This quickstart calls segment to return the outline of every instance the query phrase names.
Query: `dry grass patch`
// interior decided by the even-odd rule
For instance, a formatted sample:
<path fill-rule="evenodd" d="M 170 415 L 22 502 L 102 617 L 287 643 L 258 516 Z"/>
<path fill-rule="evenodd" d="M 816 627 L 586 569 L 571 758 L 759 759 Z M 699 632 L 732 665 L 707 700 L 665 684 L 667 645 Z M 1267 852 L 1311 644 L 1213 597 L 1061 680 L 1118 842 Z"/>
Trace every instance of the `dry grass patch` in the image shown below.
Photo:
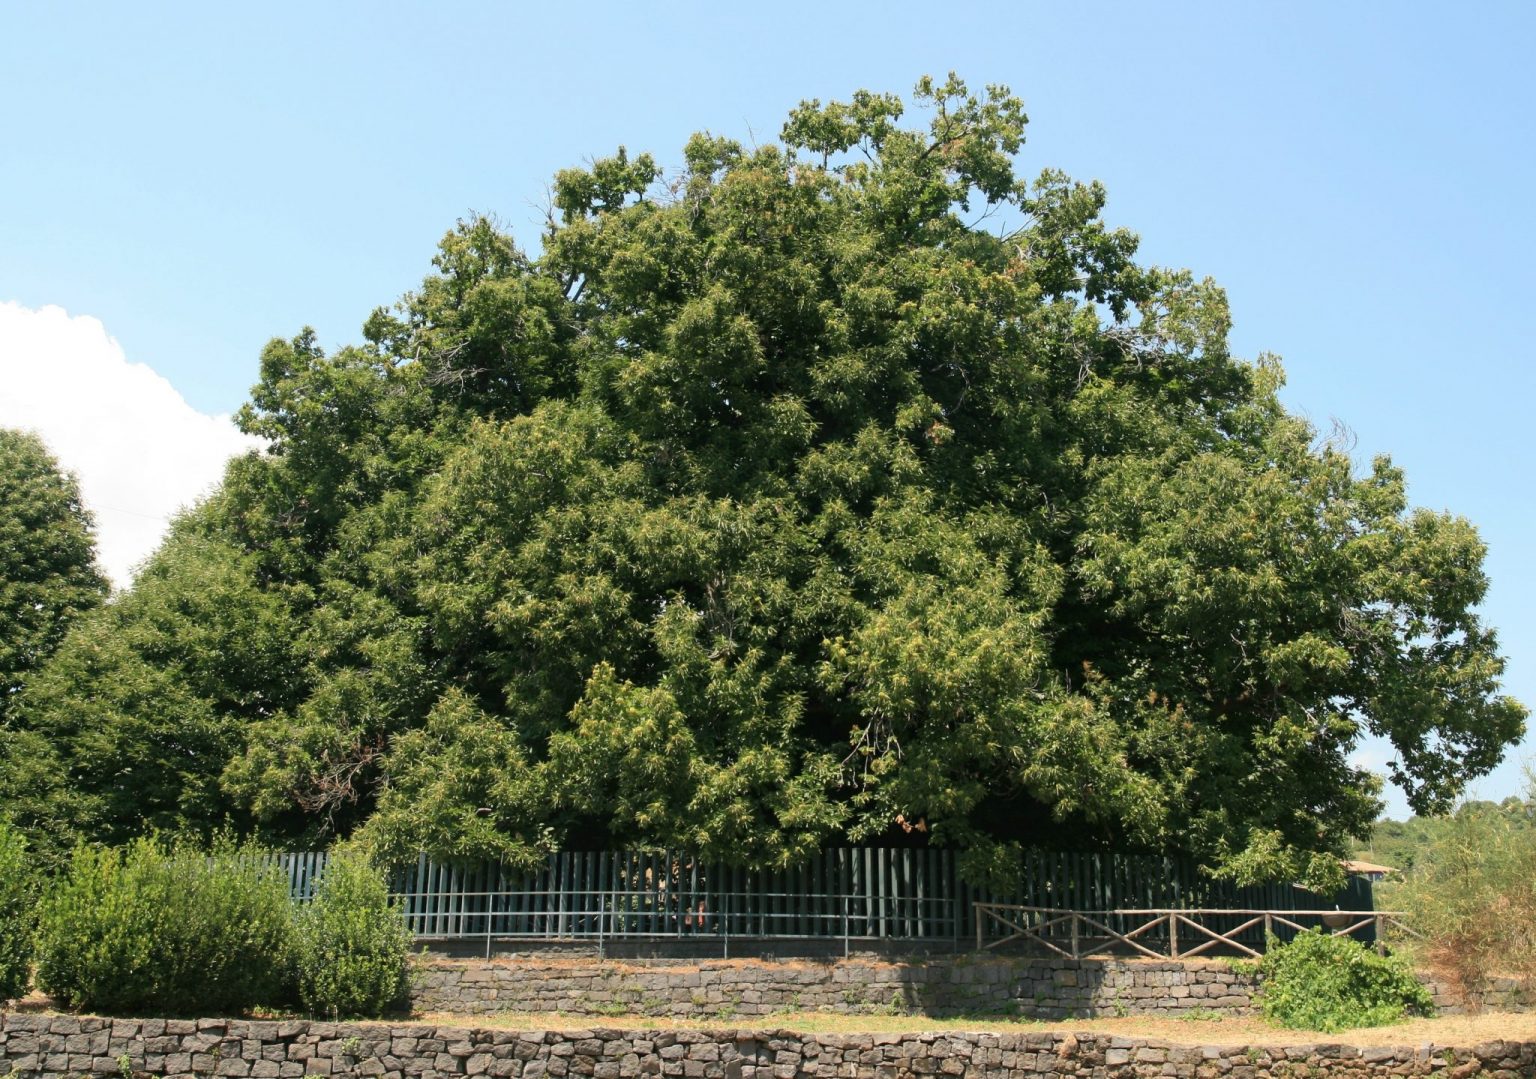
<path fill-rule="evenodd" d="M 687 1020 L 647 1017 L 602 1017 L 556 1013 L 504 1013 L 470 1016 L 432 1012 L 411 1017 L 416 1021 L 436 1025 L 519 1030 L 676 1029 L 788 1030 L 799 1033 L 910 1033 L 950 1031 L 1095 1033 L 1181 1044 L 1277 1046 L 1307 1044 L 1340 1044 L 1360 1046 L 1445 1045 L 1469 1046 L 1493 1040 L 1536 1041 L 1536 1014 L 1489 1013 L 1412 1020 L 1386 1026 L 1332 1034 L 1276 1028 L 1259 1017 L 1162 1018 L 1134 1017 L 1047 1022 L 988 1017 L 939 1019 L 917 1016 L 845 1015 L 818 1013 L 788 1013 L 779 1015 L 722 1019 L 705 1016 Z"/>
<path fill-rule="evenodd" d="M 917 1033 L 933 1031 L 1002 1032 L 1086 1032 L 1186 1045 L 1283 1046 L 1305 1044 L 1341 1044 L 1361 1046 L 1470 1046 L 1489 1041 L 1536 1041 L 1536 1013 L 1485 1012 L 1477 1015 L 1414 1019 L 1388 1026 L 1330 1034 L 1279 1029 L 1257 1017 L 1201 1016 L 1197 1018 L 1130 1017 L 1044 1022 L 985 1016 L 944 1019 L 916 1016 L 848 1015 L 797 1012 L 770 1016 L 723 1018 L 706 1016 L 684 1019 L 626 1016 L 612 1017 L 558 1013 L 503 1013 L 484 1015 L 424 1013 L 383 1021 L 389 1026 L 416 1025 L 517 1030 L 569 1031 L 598 1029 L 689 1030 L 786 1030 L 798 1033 Z M 30 1014 L 61 1014 L 44 995 L 36 993 L 12 1005 L 12 1011 Z M 306 1018 L 295 1014 L 273 1014 L 261 1018 Z"/>

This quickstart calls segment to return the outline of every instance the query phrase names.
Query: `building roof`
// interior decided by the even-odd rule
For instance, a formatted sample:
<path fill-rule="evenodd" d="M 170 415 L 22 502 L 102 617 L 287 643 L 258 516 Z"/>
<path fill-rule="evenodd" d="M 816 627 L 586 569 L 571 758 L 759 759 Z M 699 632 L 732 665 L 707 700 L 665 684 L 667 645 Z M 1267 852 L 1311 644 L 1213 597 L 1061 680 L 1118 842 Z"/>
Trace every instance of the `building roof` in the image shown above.
<path fill-rule="evenodd" d="M 1343 860 L 1342 865 L 1346 872 L 1351 873 L 1368 875 L 1375 874 L 1384 874 L 1397 872 L 1396 868 L 1360 860 Z"/>

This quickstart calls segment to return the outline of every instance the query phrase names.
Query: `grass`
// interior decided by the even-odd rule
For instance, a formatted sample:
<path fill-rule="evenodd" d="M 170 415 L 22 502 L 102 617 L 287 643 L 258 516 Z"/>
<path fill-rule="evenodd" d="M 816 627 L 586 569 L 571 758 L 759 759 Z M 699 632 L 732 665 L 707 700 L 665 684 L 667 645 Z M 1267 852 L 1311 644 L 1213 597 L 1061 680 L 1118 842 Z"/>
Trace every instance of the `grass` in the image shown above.
<path fill-rule="evenodd" d="M 1202 1007 L 1195 1007 L 1187 1010 L 1176 1017 L 1179 1021 L 1188 1023 L 1201 1022 L 1218 1022 L 1226 1017 L 1221 1011 Z"/>

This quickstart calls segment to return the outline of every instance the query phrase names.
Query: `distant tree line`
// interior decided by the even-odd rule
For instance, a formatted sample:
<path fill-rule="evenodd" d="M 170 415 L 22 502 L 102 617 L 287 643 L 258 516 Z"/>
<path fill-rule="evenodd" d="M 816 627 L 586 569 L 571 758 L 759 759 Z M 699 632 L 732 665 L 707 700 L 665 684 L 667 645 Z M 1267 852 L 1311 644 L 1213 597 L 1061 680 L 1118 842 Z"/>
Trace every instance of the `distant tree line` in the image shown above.
<path fill-rule="evenodd" d="M 1524 797 L 1510 796 L 1499 802 L 1484 800 L 1469 800 L 1457 806 L 1453 813 L 1431 816 L 1412 815 L 1406 820 L 1379 820 L 1371 828 L 1366 837 L 1356 843 L 1352 857 L 1393 868 L 1406 875 L 1430 862 L 1458 830 L 1467 826 L 1468 818 L 1477 818 L 1512 838 L 1522 838 L 1536 845 L 1536 803 Z"/>

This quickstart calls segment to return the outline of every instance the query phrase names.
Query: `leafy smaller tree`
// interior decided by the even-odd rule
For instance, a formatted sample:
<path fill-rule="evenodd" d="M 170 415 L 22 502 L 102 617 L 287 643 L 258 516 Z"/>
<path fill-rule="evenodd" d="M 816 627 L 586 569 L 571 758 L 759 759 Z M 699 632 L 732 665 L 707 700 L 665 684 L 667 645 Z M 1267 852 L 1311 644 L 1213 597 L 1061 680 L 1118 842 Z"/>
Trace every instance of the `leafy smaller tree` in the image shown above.
<path fill-rule="evenodd" d="M 77 622 L 46 663 L 28 676 L 26 689 L 12 709 L 13 737 L 0 740 L 0 804 L 7 804 L 39 857 L 52 864 L 64 863 L 77 840 L 116 845 L 151 831 L 210 838 L 225 825 L 244 831 L 246 822 L 230 811 L 218 782 L 227 760 L 242 748 L 245 726 L 276 711 L 287 688 L 298 680 L 292 646 L 295 631 L 283 602 L 253 585 L 244 562 L 226 546 L 192 534 L 196 513 L 177 522 L 165 544 L 143 567 L 132 590 Z"/>
<path fill-rule="evenodd" d="M 39 666 L 58 645 L 74 618 L 100 604 L 108 591 L 107 581 L 97 569 L 91 518 L 82 501 L 77 481 L 62 468 L 35 434 L 0 427 L 0 720 L 5 717 L 27 674 Z"/>
<path fill-rule="evenodd" d="M 383 873 L 365 857 L 355 852 L 344 852 L 331 857 L 312 903 L 300 915 L 298 925 L 298 991 L 303 1006 L 312 1012 L 336 1017 L 347 1016 L 370 1017 L 384 1014 L 402 1002 L 407 985 L 410 934 L 390 897 Z"/>
<path fill-rule="evenodd" d="M 24 841 L 17 831 L 0 818 L 0 1004 L 25 994 L 29 983 L 34 937 L 35 882 Z"/>
<path fill-rule="evenodd" d="M 1330 1032 L 1389 1024 L 1403 1019 L 1407 1011 L 1427 1015 L 1433 1012 L 1433 999 L 1401 957 L 1379 955 L 1367 946 L 1346 936 L 1336 936 L 1319 929 L 1302 933 L 1285 945 L 1272 944 L 1259 967 L 1263 980 L 1261 1005 L 1264 1015 L 1282 1027 Z"/>
<path fill-rule="evenodd" d="M 109 586 L 95 563 L 95 539 L 91 532 L 91 516 L 80 497 L 80 484 L 61 467 L 35 433 L 0 427 L 0 724 L 6 724 L 27 678 L 50 657 L 75 619 L 102 603 Z M 0 795 L 8 801 L 14 782 L 6 782 L 9 739 L 0 739 Z"/>

